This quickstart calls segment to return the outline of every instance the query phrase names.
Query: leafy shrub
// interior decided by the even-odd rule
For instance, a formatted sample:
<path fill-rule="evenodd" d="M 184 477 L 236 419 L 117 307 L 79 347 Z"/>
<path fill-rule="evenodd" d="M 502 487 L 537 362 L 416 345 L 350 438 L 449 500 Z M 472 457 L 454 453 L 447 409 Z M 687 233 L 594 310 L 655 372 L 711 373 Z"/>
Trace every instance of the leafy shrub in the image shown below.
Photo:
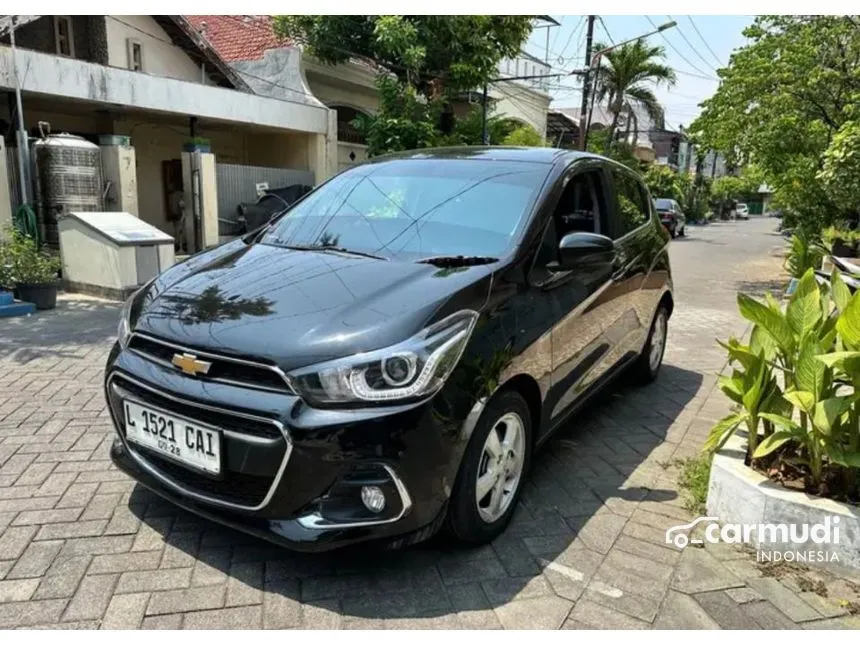
<path fill-rule="evenodd" d="M 10 289 L 19 284 L 36 284 L 53 282 L 57 279 L 61 264 L 59 257 L 52 253 L 39 249 L 35 241 L 30 237 L 16 230 L 10 230 L 5 241 L 0 242 L 0 287 Z"/>
<path fill-rule="evenodd" d="M 812 270 L 806 270 L 784 312 L 771 295 L 765 303 L 738 293 L 739 312 L 753 324 L 749 345 L 745 345 L 735 338 L 721 344 L 727 350 L 733 370 L 731 375 L 720 377 L 720 388 L 741 409 L 726 416 L 713 427 L 705 446 L 710 452 L 719 449 L 738 428 L 745 427 L 748 432 L 747 458 L 752 463 L 771 454 L 780 463 L 803 469 L 813 490 L 822 493 L 825 471 L 840 473 L 843 484 L 841 496 L 856 498 L 857 475 L 860 470 L 860 406 L 857 395 L 860 391 L 860 293 L 851 294 L 838 272 L 834 272 L 829 288 L 818 285 Z"/>
<path fill-rule="evenodd" d="M 544 145 L 541 135 L 533 128 L 527 125 L 519 125 L 503 139 L 503 145 L 514 146 L 519 146 L 540 147 Z"/>
<path fill-rule="evenodd" d="M 819 268 L 824 254 L 824 250 L 818 239 L 801 230 L 792 235 L 790 246 L 785 258 L 784 266 L 792 278 L 800 279 L 808 270 Z"/>

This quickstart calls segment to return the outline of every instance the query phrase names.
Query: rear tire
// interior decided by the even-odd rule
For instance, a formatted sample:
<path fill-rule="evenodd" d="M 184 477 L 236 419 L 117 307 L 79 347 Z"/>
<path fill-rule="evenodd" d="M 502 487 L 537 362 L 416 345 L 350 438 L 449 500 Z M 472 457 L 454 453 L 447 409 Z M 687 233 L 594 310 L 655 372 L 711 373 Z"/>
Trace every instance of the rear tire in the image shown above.
<path fill-rule="evenodd" d="M 661 303 L 655 314 L 649 334 L 641 354 L 631 368 L 631 372 L 635 381 L 641 384 L 647 384 L 653 382 L 657 377 L 662 363 L 667 338 L 669 311 L 666 304 Z"/>
<path fill-rule="evenodd" d="M 679 237 L 685 237 L 685 224 L 680 230 L 678 234 Z"/>
<path fill-rule="evenodd" d="M 532 428 L 529 408 L 522 396 L 514 390 L 507 390 L 492 398 L 481 415 L 467 446 L 450 499 L 446 524 L 447 533 L 462 544 L 478 545 L 490 542 L 502 533 L 510 521 L 520 497 L 524 479 L 530 464 L 532 445 Z M 497 440 L 492 440 L 489 433 L 495 433 Z M 482 491 L 477 490 L 480 481 Z"/>
<path fill-rule="evenodd" d="M 677 237 L 677 225 L 674 225 L 670 230 L 671 238 L 674 239 Z"/>

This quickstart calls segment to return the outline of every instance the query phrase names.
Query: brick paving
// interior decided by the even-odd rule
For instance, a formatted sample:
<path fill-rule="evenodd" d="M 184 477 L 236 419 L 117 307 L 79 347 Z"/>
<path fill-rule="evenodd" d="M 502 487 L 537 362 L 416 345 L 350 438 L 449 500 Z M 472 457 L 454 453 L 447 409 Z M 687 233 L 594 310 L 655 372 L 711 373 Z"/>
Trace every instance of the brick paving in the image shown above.
<path fill-rule="evenodd" d="M 689 229 L 689 237 L 671 244 L 677 291 L 664 372 L 655 384 L 637 390 L 618 385 L 577 417 L 537 456 L 518 511 L 508 531 L 489 547 L 458 551 L 435 542 L 396 552 L 297 555 L 194 517 L 162 501 L 113 468 L 107 456 L 113 433 L 102 393 L 102 369 L 115 329 L 118 305 L 93 299 L 65 296 L 56 311 L 0 322 L 0 628 L 22 627 L 188 629 L 205 628 L 859 628 L 859 579 L 788 568 L 762 570 L 750 555 L 721 545 L 680 551 L 664 544 L 666 528 L 692 519 L 677 488 L 677 458 L 697 453 L 711 423 L 724 414 L 727 404 L 714 385 L 724 358 L 712 339 L 745 332 L 745 325 L 735 312 L 734 291 L 759 292 L 779 284 L 779 260 L 770 253 L 781 241 L 772 233 L 775 220 L 755 220 Z"/>

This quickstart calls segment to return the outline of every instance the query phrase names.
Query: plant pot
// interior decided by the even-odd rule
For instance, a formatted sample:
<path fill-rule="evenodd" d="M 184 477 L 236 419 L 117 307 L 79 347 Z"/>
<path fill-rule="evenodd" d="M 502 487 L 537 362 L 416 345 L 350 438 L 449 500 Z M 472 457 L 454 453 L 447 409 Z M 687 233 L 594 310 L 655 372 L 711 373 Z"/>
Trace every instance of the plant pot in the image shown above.
<path fill-rule="evenodd" d="M 856 252 L 852 245 L 850 245 L 841 239 L 835 239 L 832 245 L 832 255 L 836 257 L 854 257 Z"/>
<path fill-rule="evenodd" d="M 22 283 L 17 284 L 16 289 L 18 299 L 34 304 L 38 310 L 47 310 L 55 308 L 57 299 L 58 282 L 30 284 Z"/>

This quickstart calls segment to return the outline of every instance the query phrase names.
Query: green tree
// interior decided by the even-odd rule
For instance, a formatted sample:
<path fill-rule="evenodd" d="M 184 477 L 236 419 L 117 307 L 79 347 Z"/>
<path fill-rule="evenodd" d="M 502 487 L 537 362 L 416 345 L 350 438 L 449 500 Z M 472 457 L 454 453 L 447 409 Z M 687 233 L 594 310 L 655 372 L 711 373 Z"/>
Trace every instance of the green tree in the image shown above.
<path fill-rule="evenodd" d="M 643 175 L 652 197 L 657 198 L 667 198 L 674 199 L 680 202 L 681 198 L 682 189 L 678 173 L 667 166 L 663 165 L 651 164 Z"/>
<path fill-rule="evenodd" d="M 824 168 L 825 156 L 836 136 L 851 118 L 850 107 L 860 101 L 860 29 L 856 19 L 849 16 L 760 16 L 744 32 L 750 43 L 733 53 L 728 67 L 718 72 L 722 82 L 714 95 L 703 103 L 703 111 L 691 127 L 706 147 L 722 152 L 731 161 L 741 164 L 752 161 L 762 170 L 764 180 L 774 191 L 775 200 L 799 219 L 792 224 L 816 232 L 844 214 L 844 205 L 835 197 Z"/>
<path fill-rule="evenodd" d="M 438 135 L 435 145 L 446 146 L 473 145 L 481 145 L 483 141 L 483 118 L 482 109 L 478 106 L 472 106 L 464 116 L 457 118 L 452 131 L 449 135 Z M 494 108 L 490 106 L 488 111 L 487 122 L 488 141 L 490 145 L 502 145 L 508 137 L 519 125 L 516 121 L 493 113 Z"/>
<path fill-rule="evenodd" d="M 671 87 L 676 81 L 676 76 L 672 68 L 661 62 L 665 55 L 664 47 L 648 45 L 644 40 L 637 40 L 610 51 L 602 56 L 596 76 L 596 99 L 601 102 L 607 101 L 612 117 L 606 149 L 613 143 L 620 118 L 625 113 L 629 122 L 635 124 L 634 135 L 638 135 L 638 124 L 635 109 L 644 109 L 651 121 L 658 125 L 663 123 L 663 109 L 651 88 L 664 84 Z M 606 45 L 598 44 L 597 49 L 603 49 Z"/>
<path fill-rule="evenodd" d="M 627 141 L 618 141 L 607 151 L 609 136 L 609 129 L 590 131 L 588 142 L 588 151 L 597 154 L 601 154 L 621 163 L 640 173 L 644 164 L 634 156 L 632 147 Z"/>
<path fill-rule="evenodd" d="M 370 154 L 432 145 L 441 134 L 443 117 L 452 115 L 451 101 L 460 93 L 480 87 L 497 74 L 497 65 L 503 58 L 515 56 L 531 32 L 531 17 L 527 16 L 275 16 L 275 29 L 281 35 L 304 45 L 308 53 L 325 63 L 335 64 L 357 59 L 367 61 L 379 70 L 380 108 L 375 116 L 360 120 L 360 127 L 367 137 Z M 446 135 L 454 128 L 446 128 Z"/>
<path fill-rule="evenodd" d="M 848 212 L 860 212 L 860 120 L 853 120 L 845 123 L 836 133 L 824 154 L 823 167 L 818 177 L 829 191 L 840 208 Z"/>

